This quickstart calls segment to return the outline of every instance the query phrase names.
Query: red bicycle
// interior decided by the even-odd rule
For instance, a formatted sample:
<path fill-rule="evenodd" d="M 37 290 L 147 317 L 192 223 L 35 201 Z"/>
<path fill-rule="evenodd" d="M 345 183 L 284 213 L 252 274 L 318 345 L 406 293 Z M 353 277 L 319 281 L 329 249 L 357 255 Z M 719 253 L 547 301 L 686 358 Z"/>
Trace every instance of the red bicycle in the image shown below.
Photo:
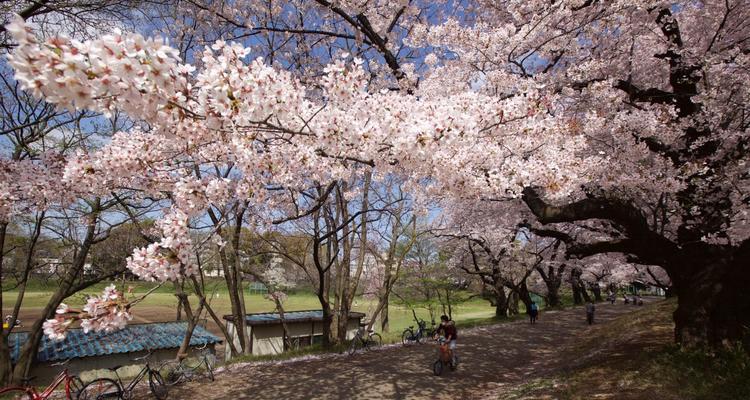
<path fill-rule="evenodd" d="M 27 377 L 23 379 L 25 386 L 13 386 L 0 389 L 0 399 L 46 400 L 52 396 L 54 392 L 61 384 L 65 383 L 65 398 L 68 400 L 76 399 L 83 386 L 81 379 L 76 376 L 69 374 L 67 368 L 57 375 L 51 384 L 44 389 L 40 394 L 34 386 L 29 386 L 29 382 L 36 377 Z M 60 363 L 53 364 L 51 365 L 60 366 L 67 364 L 70 359 Z"/>

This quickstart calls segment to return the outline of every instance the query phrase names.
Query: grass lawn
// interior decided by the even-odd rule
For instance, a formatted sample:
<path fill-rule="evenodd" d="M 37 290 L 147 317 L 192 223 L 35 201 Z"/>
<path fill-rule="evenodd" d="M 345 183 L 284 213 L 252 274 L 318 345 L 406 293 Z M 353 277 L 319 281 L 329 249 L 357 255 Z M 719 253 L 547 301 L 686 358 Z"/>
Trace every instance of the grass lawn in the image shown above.
<path fill-rule="evenodd" d="M 153 292 L 133 308 L 134 323 L 172 321 L 176 318 L 177 301 L 172 284 L 165 284 Z M 54 287 L 54 282 L 31 281 L 27 288 L 20 317 L 23 323 L 36 318 L 47 301 Z M 494 309 L 487 301 L 477 298 L 462 303 L 453 307 L 453 315 L 458 324 L 474 325 L 492 321 L 494 316 Z M 407 307 L 391 304 L 389 309 L 390 333 L 385 335 L 385 339 L 390 341 L 400 337 L 402 331 L 407 327 L 415 324 L 411 311 Z M 218 315 L 228 314 L 231 308 L 224 280 L 212 280 L 207 282 L 207 293 L 212 293 L 210 304 Z M 320 309 L 319 301 L 314 294 L 300 291 L 289 295 L 284 305 L 286 311 Z M 275 305 L 261 294 L 250 294 L 246 290 L 245 295 L 246 312 L 250 313 L 274 311 Z M 64 301 L 73 308 L 80 307 L 85 303 L 85 295 L 98 295 L 108 283 L 100 283 L 70 297 Z M 354 300 L 353 310 L 363 312 L 369 316 L 377 305 L 374 300 L 359 297 Z M 141 296 L 154 287 L 155 283 L 143 282 L 126 282 L 124 287 L 133 286 L 133 297 Z M 9 307 L 17 296 L 17 290 L 3 290 L 4 306 Z M 417 309 L 417 315 L 430 324 L 430 315 L 426 309 Z M 190 300 L 193 305 L 197 304 L 197 297 L 191 295 Z M 11 311 L 6 308 L 2 313 L 6 314 Z M 214 327 L 213 331 L 218 332 Z"/>

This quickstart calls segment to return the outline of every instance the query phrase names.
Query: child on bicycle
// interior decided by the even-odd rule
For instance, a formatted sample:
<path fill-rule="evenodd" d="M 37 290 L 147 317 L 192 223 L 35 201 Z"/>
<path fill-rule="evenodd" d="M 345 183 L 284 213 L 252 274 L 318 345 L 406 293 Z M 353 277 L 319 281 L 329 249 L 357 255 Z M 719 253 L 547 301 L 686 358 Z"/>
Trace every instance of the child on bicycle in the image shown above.
<path fill-rule="evenodd" d="M 437 332 L 439 335 L 442 331 L 443 336 L 451 351 L 452 357 L 452 361 L 455 365 L 456 355 L 456 350 L 457 330 L 453 321 L 446 315 L 441 315 L 441 322 L 438 328 Z"/>

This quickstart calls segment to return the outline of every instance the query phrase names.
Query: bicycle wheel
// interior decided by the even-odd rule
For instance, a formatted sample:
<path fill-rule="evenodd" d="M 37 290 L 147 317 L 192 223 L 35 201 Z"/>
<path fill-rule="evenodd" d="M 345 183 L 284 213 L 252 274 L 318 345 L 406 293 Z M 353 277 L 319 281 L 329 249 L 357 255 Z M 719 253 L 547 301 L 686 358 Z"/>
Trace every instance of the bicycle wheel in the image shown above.
<path fill-rule="evenodd" d="M 72 399 L 77 398 L 79 393 L 83 389 L 84 385 L 82 380 L 77 376 L 71 376 L 70 378 L 70 382 L 69 386 L 70 392 L 69 391 L 70 397 L 68 398 Z"/>
<path fill-rule="evenodd" d="M 208 354 L 195 359 L 189 359 L 183 360 L 182 369 L 184 379 L 189 380 L 196 376 L 205 374 L 210 381 L 214 380 L 212 361 L 212 354 Z M 160 374 L 164 377 L 164 373 L 160 370 Z"/>
<path fill-rule="evenodd" d="M 159 366 L 158 371 L 163 380 L 166 385 L 171 386 L 181 383 L 185 380 L 185 376 L 183 368 L 180 361 L 176 360 L 171 360 L 165 362 Z"/>
<path fill-rule="evenodd" d="M 362 341 L 360 337 L 359 336 L 355 336 L 352 340 L 348 349 L 348 353 L 349 355 L 353 355 L 362 345 Z"/>
<path fill-rule="evenodd" d="M 33 400 L 33 396 L 24 388 L 18 387 L 11 387 L 13 388 L 0 389 L 0 399 L 15 400 Z"/>
<path fill-rule="evenodd" d="M 382 344 L 382 339 L 381 335 L 377 333 L 373 333 L 368 339 L 366 345 L 366 349 L 368 350 L 376 348 L 381 346 Z"/>
<path fill-rule="evenodd" d="M 204 359 L 206 367 L 206 372 L 209 379 L 209 380 L 213 382 L 215 379 L 213 372 L 213 367 L 210 362 L 208 357 L 204 357 Z"/>
<path fill-rule="evenodd" d="M 419 330 L 414 336 L 415 337 L 415 341 L 419 344 L 421 344 L 425 342 L 424 339 L 424 332 L 423 330 Z"/>
<path fill-rule="evenodd" d="M 158 400 L 163 400 L 167 398 L 168 387 L 166 386 L 162 377 L 159 372 L 154 370 L 150 370 L 149 375 L 149 386 L 151 391 Z"/>
<path fill-rule="evenodd" d="M 437 360 L 433 365 L 433 371 L 434 375 L 439 376 L 442 374 L 443 370 L 443 363 L 441 360 Z"/>
<path fill-rule="evenodd" d="M 407 328 L 402 334 L 402 344 L 405 346 L 412 344 L 414 340 L 414 335 L 412 330 Z"/>
<path fill-rule="evenodd" d="M 85 385 L 79 392 L 77 398 L 79 400 L 93 400 L 116 399 L 123 399 L 123 391 L 119 384 L 114 380 L 107 378 L 100 378 L 92 381 Z"/>

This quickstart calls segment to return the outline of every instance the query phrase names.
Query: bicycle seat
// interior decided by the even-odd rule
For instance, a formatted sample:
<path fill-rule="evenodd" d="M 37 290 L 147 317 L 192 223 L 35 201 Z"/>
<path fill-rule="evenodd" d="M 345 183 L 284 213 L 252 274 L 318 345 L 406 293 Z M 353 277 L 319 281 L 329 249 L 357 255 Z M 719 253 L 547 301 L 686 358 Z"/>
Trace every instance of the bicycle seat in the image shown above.
<path fill-rule="evenodd" d="M 109 370 L 113 372 L 114 372 L 123 366 L 124 365 L 117 365 L 117 366 L 106 368 Z"/>
<path fill-rule="evenodd" d="M 412 327 L 414 326 L 409 326 L 410 329 L 414 328 Z"/>
<path fill-rule="evenodd" d="M 28 385 L 31 381 L 37 378 L 37 376 L 29 376 L 21 378 L 21 380 L 24 385 Z"/>

